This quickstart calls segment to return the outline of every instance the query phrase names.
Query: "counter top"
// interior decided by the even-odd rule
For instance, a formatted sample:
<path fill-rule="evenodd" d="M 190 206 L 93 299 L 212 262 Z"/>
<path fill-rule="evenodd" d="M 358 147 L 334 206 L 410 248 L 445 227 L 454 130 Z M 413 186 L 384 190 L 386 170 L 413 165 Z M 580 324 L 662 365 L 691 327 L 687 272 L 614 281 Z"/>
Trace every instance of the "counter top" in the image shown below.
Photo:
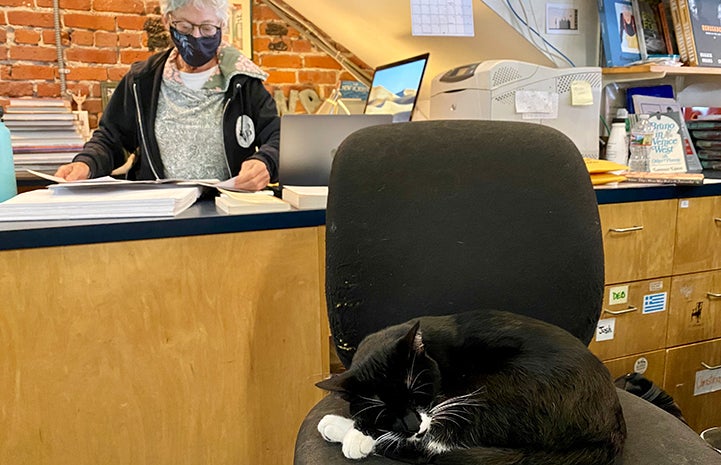
<path fill-rule="evenodd" d="M 176 217 L 130 218 L 126 219 L 74 220 L 0 222 L 0 250 L 5 250 L 150 239 L 211 234 L 319 226 L 325 224 L 325 210 L 304 210 L 275 213 L 244 215 L 226 215 L 217 211 L 211 199 L 203 199 Z M 697 186 L 647 185 L 640 187 L 601 187 L 596 189 L 598 204 L 605 204 L 710 196 L 721 196 L 721 183 Z"/>
<path fill-rule="evenodd" d="M 240 215 L 226 215 L 217 211 L 212 199 L 199 201 L 188 209 L 175 217 L 129 218 L 113 219 L 0 222 L 0 250 L 84 244 L 211 234 L 318 226 L 325 224 L 325 210 L 306 210 L 275 213 Z"/>

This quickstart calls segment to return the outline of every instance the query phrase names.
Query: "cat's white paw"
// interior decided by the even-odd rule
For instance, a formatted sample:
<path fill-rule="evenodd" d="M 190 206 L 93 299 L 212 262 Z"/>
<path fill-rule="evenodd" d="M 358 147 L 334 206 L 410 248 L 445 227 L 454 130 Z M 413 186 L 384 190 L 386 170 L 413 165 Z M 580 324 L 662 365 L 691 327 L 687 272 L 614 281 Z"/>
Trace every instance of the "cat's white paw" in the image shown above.
<path fill-rule="evenodd" d="M 342 442 L 344 437 L 349 431 L 353 429 L 354 421 L 350 419 L 336 415 L 325 415 L 318 424 L 318 430 L 324 439 L 329 442 Z"/>
<path fill-rule="evenodd" d="M 360 459 L 366 457 L 372 453 L 376 441 L 371 437 L 353 428 L 343 437 L 342 444 L 342 450 L 345 457 L 351 459 Z"/>

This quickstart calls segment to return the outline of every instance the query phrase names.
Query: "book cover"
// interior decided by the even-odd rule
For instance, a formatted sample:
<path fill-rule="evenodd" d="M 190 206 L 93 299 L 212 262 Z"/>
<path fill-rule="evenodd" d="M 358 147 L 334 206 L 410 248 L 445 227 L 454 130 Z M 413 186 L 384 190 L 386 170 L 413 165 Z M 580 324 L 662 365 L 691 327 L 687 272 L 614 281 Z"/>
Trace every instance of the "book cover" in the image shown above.
<path fill-rule="evenodd" d="M 598 0 L 599 17 L 601 24 L 601 35 L 606 63 L 607 67 L 627 66 L 642 59 L 639 47 L 639 40 L 632 10 L 632 4 L 630 0 Z"/>
<path fill-rule="evenodd" d="M 666 46 L 658 13 L 658 5 L 663 2 L 660 0 L 632 0 L 632 4 L 639 38 L 639 46 L 641 54 L 644 59 L 654 55 L 666 55 L 670 53 Z"/>
<path fill-rule="evenodd" d="M 656 7 L 661 29 L 662 36 L 669 54 L 678 54 L 678 48 L 675 43 L 676 40 L 674 31 L 672 27 L 670 14 L 663 1 L 660 1 Z"/>
<path fill-rule="evenodd" d="M 650 117 L 649 121 L 654 130 L 651 151 L 649 158 L 649 172 L 677 173 L 684 173 L 687 171 L 686 156 L 686 151 L 684 141 L 684 131 L 685 125 L 678 111 L 671 110 L 666 112 L 657 112 Z"/>
<path fill-rule="evenodd" d="M 687 11 L 690 33 L 694 46 L 694 56 L 692 61 L 698 66 L 713 67 L 721 67 L 721 8 L 718 0 L 698 0 L 692 1 L 686 0 Z"/>

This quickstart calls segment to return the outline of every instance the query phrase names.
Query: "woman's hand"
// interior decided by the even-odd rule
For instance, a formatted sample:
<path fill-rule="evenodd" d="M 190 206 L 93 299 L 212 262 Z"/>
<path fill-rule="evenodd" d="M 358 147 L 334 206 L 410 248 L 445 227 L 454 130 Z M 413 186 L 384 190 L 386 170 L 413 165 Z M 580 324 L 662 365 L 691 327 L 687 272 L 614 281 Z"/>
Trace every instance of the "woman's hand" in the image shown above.
<path fill-rule="evenodd" d="M 56 170 L 55 176 L 63 178 L 68 181 L 72 181 L 88 179 L 90 174 L 90 167 L 86 164 L 82 162 L 73 162 L 68 164 L 62 165 Z"/>
<path fill-rule="evenodd" d="M 257 191 L 266 187 L 270 180 L 270 175 L 266 166 L 261 160 L 251 159 L 243 162 L 241 166 L 241 169 L 235 181 L 235 188 L 250 191 Z"/>

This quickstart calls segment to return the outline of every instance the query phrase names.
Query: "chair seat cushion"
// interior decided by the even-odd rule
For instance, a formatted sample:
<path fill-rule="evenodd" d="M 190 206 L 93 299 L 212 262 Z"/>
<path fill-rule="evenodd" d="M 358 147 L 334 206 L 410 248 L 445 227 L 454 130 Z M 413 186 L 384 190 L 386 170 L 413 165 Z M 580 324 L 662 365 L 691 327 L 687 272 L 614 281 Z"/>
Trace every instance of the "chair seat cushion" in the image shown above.
<path fill-rule="evenodd" d="M 618 465 L 702 465 L 721 464 L 721 455 L 708 446 L 696 433 L 672 415 L 644 400 L 623 390 L 618 391 L 628 430 L 628 436 L 622 459 L 618 461 Z M 329 395 L 314 407 L 303 422 L 296 443 L 294 465 L 346 465 L 359 462 L 349 460 L 343 457 L 340 445 L 329 443 L 323 440 L 317 430 L 317 423 L 327 414 L 348 416 L 347 403 L 334 395 Z M 362 461 L 363 465 L 399 465 L 399 462 L 378 456 L 371 456 Z"/>

